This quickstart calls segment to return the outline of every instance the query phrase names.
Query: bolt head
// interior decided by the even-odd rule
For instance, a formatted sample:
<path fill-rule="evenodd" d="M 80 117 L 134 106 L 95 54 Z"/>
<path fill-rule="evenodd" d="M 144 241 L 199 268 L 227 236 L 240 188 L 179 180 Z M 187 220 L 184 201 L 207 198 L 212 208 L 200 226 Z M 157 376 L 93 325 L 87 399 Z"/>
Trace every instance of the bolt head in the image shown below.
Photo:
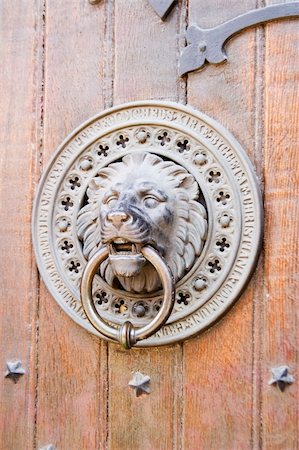
<path fill-rule="evenodd" d="M 137 316 L 138 317 L 143 317 L 145 315 L 146 311 L 145 307 L 143 305 L 139 304 L 140 305 L 136 305 L 136 307 L 134 309 Z"/>
<path fill-rule="evenodd" d="M 230 217 L 227 215 L 222 215 L 220 219 L 220 223 L 223 228 L 227 228 L 229 226 L 230 222 Z"/>
<path fill-rule="evenodd" d="M 198 47 L 199 51 L 203 53 L 204 52 L 206 51 L 207 45 L 205 41 L 201 41 L 200 43 L 199 41 Z"/>
<path fill-rule="evenodd" d="M 138 131 L 136 138 L 137 136 L 137 140 L 141 143 L 145 143 L 147 139 L 147 133 L 144 131 L 140 131 L 139 133 Z"/>
<path fill-rule="evenodd" d="M 198 291 L 200 291 L 204 290 L 207 286 L 207 281 L 205 279 L 199 278 L 200 279 L 196 279 L 194 283 L 194 289 Z"/>
<path fill-rule="evenodd" d="M 202 154 L 197 154 L 199 155 L 196 155 L 194 159 L 194 163 L 197 165 L 201 165 L 201 166 L 205 164 L 206 164 L 207 160 L 206 156 Z"/>
<path fill-rule="evenodd" d="M 92 162 L 88 159 L 85 159 L 81 161 L 80 168 L 85 171 L 90 170 L 92 166 Z"/>
<path fill-rule="evenodd" d="M 62 220 L 58 223 L 58 227 L 61 232 L 65 232 L 67 229 L 69 225 L 68 221 L 64 219 Z"/>

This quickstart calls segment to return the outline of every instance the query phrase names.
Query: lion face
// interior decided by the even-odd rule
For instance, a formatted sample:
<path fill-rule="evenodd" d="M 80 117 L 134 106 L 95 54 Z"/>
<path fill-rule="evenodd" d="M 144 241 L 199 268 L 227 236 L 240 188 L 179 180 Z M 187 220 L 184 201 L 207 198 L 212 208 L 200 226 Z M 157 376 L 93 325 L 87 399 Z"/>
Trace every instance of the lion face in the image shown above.
<path fill-rule="evenodd" d="M 101 276 L 112 286 L 139 293 L 152 292 L 160 288 L 160 281 L 155 269 L 141 254 L 141 248 L 146 245 L 152 246 L 167 261 L 176 282 L 193 264 L 195 259 L 200 253 L 206 236 L 207 224 L 205 208 L 198 201 L 198 186 L 193 176 L 180 166 L 150 153 L 143 152 L 127 155 L 119 162 L 113 163 L 101 170 L 91 182 L 87 191 L 88 204 L 79 211 L 78 220 L 78 236 L 83 242 L 83 252 L 86 258 L 90 258 L 101 246 L 106 245 L 109 251 L 109 257 L 100 267 Z"/>

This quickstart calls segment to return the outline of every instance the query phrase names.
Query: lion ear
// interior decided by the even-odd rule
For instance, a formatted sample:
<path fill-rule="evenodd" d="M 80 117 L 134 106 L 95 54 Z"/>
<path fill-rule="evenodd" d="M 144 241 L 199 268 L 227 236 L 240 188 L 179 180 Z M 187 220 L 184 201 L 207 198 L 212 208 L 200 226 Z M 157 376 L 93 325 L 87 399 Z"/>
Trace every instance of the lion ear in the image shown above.
<path fill-rule="evenodd" d="M 98 179 L 97 178 L 93 178 L 90 182 L 89 185 L 89 189 L 92 189 L 90 190 L 95 191 L 99 189 L 100 188 L 100 184 Z"/>
<path fill-rule="evenodd" d="M 93 198 L 96 194 L 97 196 L 98 190 L 99 190 L 101 186 L 100 184 L 100 180 L 97 178 L 93 178 L 89 183 L 87 191 L 87 195 L 89 199 Z"/>
<path fill-rule="evenodd" d="M 193 175 L 186 173 L 187 174 L 183 174 L 180 176 L 179 187 L 180 187 L 188 191 L 189 194 L 191 199 L 197 199 L 199 192 L 198 186 L 196 181 L 193 176 Z"/>
<path fill-rule="evenodd" d="M 88 192 L 87 192 L 89 197 L 94 195 L 100 189 L 105 185 L 106 180 L 108 180 L 111 175 L 111 169 L 107 168 L 104 168 L 98 173 L 96 177 L 92 178 L 89 184 L 88 188 Z"/>

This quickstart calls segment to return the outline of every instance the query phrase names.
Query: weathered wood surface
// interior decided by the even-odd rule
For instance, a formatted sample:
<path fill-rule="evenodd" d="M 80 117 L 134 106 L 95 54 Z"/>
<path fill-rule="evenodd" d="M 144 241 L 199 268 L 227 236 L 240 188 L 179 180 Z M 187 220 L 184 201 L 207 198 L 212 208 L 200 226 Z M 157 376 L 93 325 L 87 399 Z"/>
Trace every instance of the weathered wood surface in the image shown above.
<path fill-rule="evenodd" d="M 99 341 L 79 327 L 64 313 L 41 283 L 39 309 L 38 357 L 36 370 L 38 374 L 37 394 L 36 441 L 37 449 L 51 443 L 58 449 L 90 449 L 105 448 L 106 431 L 106 358 L 105 343 Z M 104 91 L 101 81 L 103 46 L 105 34 L 105 7 L 104 3 L 94 8 L 86 0 L 80 2 L 53 0 L 47 2 L 44 14 L 44 89 L 42 151 L 42 162 L 44 167 L 57 146 L 69 132 L 87 118 L 103 108 L 104 104 Z"/>
<path fill-rule="evenodd" d="M 253 372 L 255 352 L 255 343 L 253 338 L 254 316 L 254 298 L 258 291 L 256 275 L 240 300 L 220 322 L 198 339 L 192 340 L 184 345 L 184 445 L 186 449 L 250 449 L 257 438 L 253 433 Z M 188 78 L 188 103 L 212 116 L 230 130 L 243 146 L 253 161 L 255 156 L 255 91 L 256 87 L 255 74 L 256 45 L 255 31 L 251 30 L 232 41 L 226 47 L 229 54 L 229 62 L 220 66 L 208 66 L 200 73 L 190 74 Z M 203 27 L 211 27 L 255 7 L 255 1 L 249 0 L 243 2 L 233 1 L 219 2 L 215 0 L 208 3 L 191 0 L 189 14 L 193 21 Z"/>
<path fill-rule="evenodd" d="M 265 31 L 265 88 L 264 99 L 265 123 L 264 134 L 265 208 L 267 213 L 265 224 L 265 262 L 264 285 L 264 304 L 262 328 L 262 394 L 261 398 L 263 427 L 263 443 L 265 448 L 273 450 L 288 449 L 297 449 L 299 444 L 298 419 L 299 393 L 298 388 L 298 238 L 298 220 L 299 214 L 298 191 L 299 184 L 298 177 L 299 166 L 298 149 L 299 135 L 298 131 L 299 115 L 298 64 L 298 20 L 285 23 L 268 24 Z M 296 379 L 294 384 L 287 387 L 284 393 L 267 385 L 271 367 L 276 367 L 282 365 L 288 365 Z"/>
<path fill-rule="evenodd" d="M 149 450 L 161 448 L 167 449 L 178 448 L 180 435 L 179 426 L 180 418 L 176 411 L 180 406 L 180 390 L 181 351 L 180 346 L 161 349 L 134 350 L 129 353 L 114 345 L 109 345 L 109 449 L 136 449 Z M 113 99 L 115 104 L 130 101 L 156 98 L 160 99 L 177 100 L 178 96 L 177 79 L 177 49 L 173 42 L 179 26 L 178 10 L 168 17 L 167 24 L 162 24 L 146 0 L 139 1 L 131 0 L 120 0 L 115 3 L 115 36 L 114 40 L 115 64 Z M 128 383 L 132 377 L 132 373 L 137 370 L 151 377 L 151 395 L 137 398 L 132 390 L 128 388 Z M 157 66 L 163 68 L 163 77 L 157 76 Z M 167 54 L 167 62 L 164 55 Z"/>
<path fill-rule="evenodd" d="M 3 430 L 0 448 L 4 450 L 37 449 L 52 443 L 58 450 L 108 449 L 113 450 L 143 449 L 295 450 L 297 445 L 298 383 L 296 372 L 296 353 L 298 349 L 295 300 L 296 282 L 298 200 L 296 187 L 298 127 L 298 90 L 296 91 L 298 24 L 295 20 L 278 22 L 244 32 L 226 46 L 230 61 L 220 66 L 210 66 L 181 80 L 177 76 L 177 66 L 183 31 L 187 20 L 208 28 L 264 3 L 252 1 L 180 0 L 163 24 L 145 0 L 107 0 L 91 7 L 88 0 L 19 1 L 13 8 L 5 1 L 0 7 L 0 50 L 2 65 L 0 89 L 1 183 L 1 213 L 2 237 L 1 362 L 4 374 L 6 359 L 21 358 L 27 373 L 17 384 L 1 376 L 1 423 Z M 165 348 L 125 351 L 117 346 L 103 343 L 72 322 L 56 304 L 41 282 L 39 287 L 30 242 L 30 211 L 34 188 L 41 171 L 62 139 L 79 123 L 106 107 L 127 101 L 144 99 L 174 100 L 189 104 L 215 118 L 231 131 L 247 151 L 265 188 L 265 250 L 253 279 L 243 296 L 223 319 L 210 330 L 184 344 Z M 288 364 L 297 380 L 282 393 L 269 383 L 271 367 Z M 128 386 L 132 373 L 138 370 L 151 377 L 151 395 L 137 398 Z"/>
<path fill-rule="evenodd" d="M 36 177 L 36 164 L 38 149 L 35 126 L 37 115 L 37 100 L 35 87 L 37 71 L 34 58 L 36 46 L 35 17 L 35 1 L 28 0 L 27 2 L 19 2 L 12 8 L 9 2 L 2 2 L 0 9 L 0 47 L 1 69 L 0 96 L 0 175 L 1 179 L 0 202 L 1 237 L 1 249 L 0 270 L 1 274 L 0 331 L 1 374 L 0 381 L 0 448 L 4 450 L 33 448 L 33 434 L 35 391 L 35 315 L 38 291 L 37 286 L 37 274 L 32 254 L 30 230 L 30 214 L 33 188 Z M 22 360 L 22 365 L 27 373 L 15 384 L 10 378 L 4 378 L 7 360 Z"/>

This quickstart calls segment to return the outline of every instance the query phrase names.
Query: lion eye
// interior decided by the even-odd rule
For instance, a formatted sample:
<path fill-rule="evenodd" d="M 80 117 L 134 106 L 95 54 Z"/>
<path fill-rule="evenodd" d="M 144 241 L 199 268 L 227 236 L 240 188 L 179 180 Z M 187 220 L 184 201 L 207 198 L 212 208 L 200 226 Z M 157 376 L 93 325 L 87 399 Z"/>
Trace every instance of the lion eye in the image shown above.
<path fill-rule="evenodd" d="M 113 208 L 116 204 L 118 200 L 118 197 L 114 195 L 115 196 L 110 196 L 105 202 L 108 206 L 109 208 Z"/>
<path fill-rule="evenodd" d="M 144 205 L 148 208 L 154 208 L 158 206 L 159 202 L 159 201 L 156 197 L 152 196 L 146 196 L 143 201 L 144 201 Z"/>

